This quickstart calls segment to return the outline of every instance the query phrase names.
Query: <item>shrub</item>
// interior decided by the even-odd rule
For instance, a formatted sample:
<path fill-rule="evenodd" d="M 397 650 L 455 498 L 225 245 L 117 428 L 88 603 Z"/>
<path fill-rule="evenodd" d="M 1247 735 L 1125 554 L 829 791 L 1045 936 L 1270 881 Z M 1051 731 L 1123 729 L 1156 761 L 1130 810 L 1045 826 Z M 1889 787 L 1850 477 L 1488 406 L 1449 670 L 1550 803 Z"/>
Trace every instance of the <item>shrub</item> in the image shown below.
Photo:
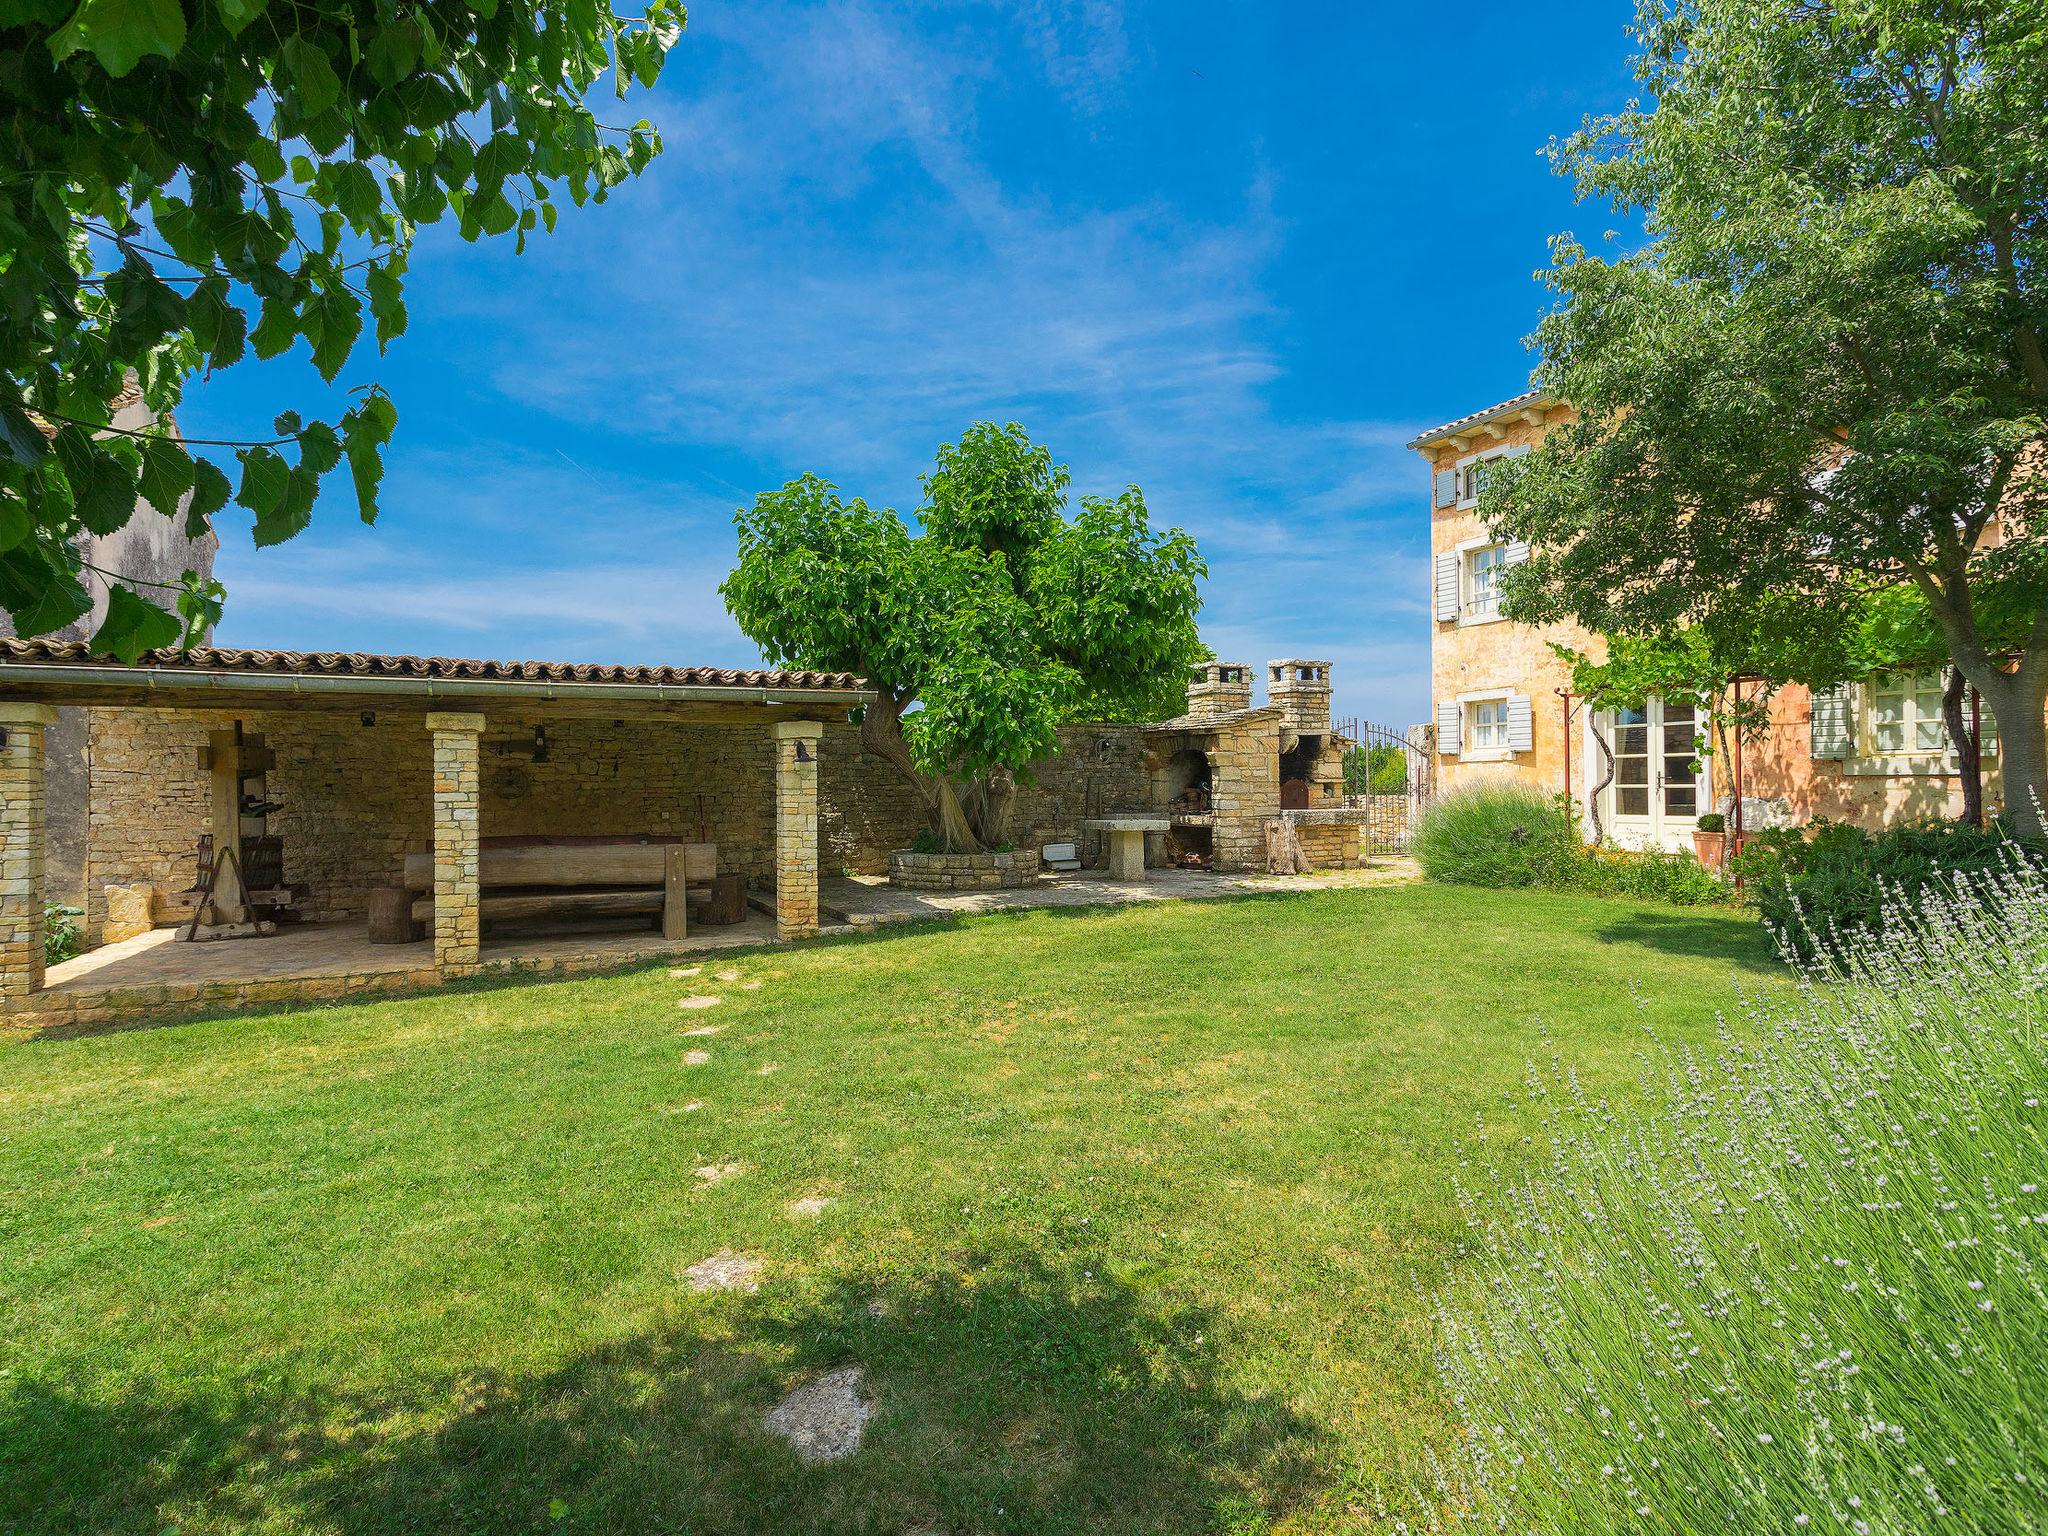
<path fill-rule="evenodd" d="M 1449 1507 L 1423 1524 L 1593 1536 L 1659 1530 L 2038 1533 L 2048 1486 L 2048 1196 L 2048 1060 L 2040 1045 L 2041 999 L 2048 990 L 2048 893 L 2010 858 L 1970 899 L 1931 888 L 1919 913 L 1893 908 L 1883 931 L 1856 934 L 1787 1001 L 1750 1006 L 1750 1024 L 1707 1050 L 1664 1049 L 1652 1057 L 1641 1099 L 1623 1110 L 1587 1096 L 1565 1062 L 1530 1077 L 1530 1093 L 1553 1149 L 1538 1183 L 1496 1171 L 1465 1190 L 1470 1281 L 1441 1299 L 1442 1370 L 1465 1423 L 1438 1487 Z"/>
<path fill-rule="evenodd" d="M 1575 886 L 1597 893 L 1669 902 L 1678 905 L 1703 905 L 1727 902 L 1733 899 L 1732 885 L 1689 853 L 1621 849 L 1605 846 L 1584 849 L 1571 869 Z"/>
<path fill-rule="evenodd" d="M 1571 883 L 1568 872 L 1579 853 L 1579 836 L 1569 811 L 1537 789 L 1505 783 L 1476 785 L 1452 791 L 1431 803 L 1419 818 L 1412 839 L 1412 849 L 1428 879 L 1496 888 Z"/>
<path fill-rule="evenodd" d="M 83 930 L 78 920 L 84 915 L 81 908 L 68 905 L 45 905 L 45 964 L 54 965 L 79 953 L 82 946 Z"/>
<path fill-rule="evenodd" d="M 1724 813 L 1716 811 L 1703 813 L 1697 818 L 1696 827 L 1699 832 L 1706 833 L 1724 832 L 1726 824 Z"/>
<path fill-rule="evenodd" d="M 1411 845 L 1426 875 L 1432 880 L 1499 887 L 1541 886 L 1691 905 L 1725 902 L 1732 898 L 1732 886 L 1689 854 L 1584 846 L 1570 805 L 1532 788 L 1510 784 L 1487 784 L 1456 790 L 1431 804 L 1419 819 Z"/>
<path fill-rule="evenodd" d="M 1816 820 L 1809 827 L 1763 831 L 1732 862 L 1766 923 L 1802 958 L 1811 959 L 1823 948 L 1837 948 L 1850 934 L 1883 932 L 1887 908 L 1902 915 L 1914 912 L 1924 894 L 1935 888 L 1948 893 L 1975 888 L 1972 877 L 2004 867 L 2014 845 L 1996 826 L 1981 830 L 1959 823 L 1936 821 L 1895 825 L 1875 834 L 1845 823 Z"/>

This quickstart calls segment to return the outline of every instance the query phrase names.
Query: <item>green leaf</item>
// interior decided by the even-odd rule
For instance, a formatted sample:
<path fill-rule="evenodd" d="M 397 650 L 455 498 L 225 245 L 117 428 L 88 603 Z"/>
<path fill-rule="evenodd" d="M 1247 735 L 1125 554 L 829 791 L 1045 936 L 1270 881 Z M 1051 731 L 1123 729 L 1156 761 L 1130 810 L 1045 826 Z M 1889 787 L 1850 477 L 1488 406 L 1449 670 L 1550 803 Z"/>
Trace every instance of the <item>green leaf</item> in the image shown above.
<path fill-rule="evenodd" d="M 0 499 L 0 551 L 12 549 L 30 536 L 34 530 L 34 521 L 23 498 L 9 496 Z"/>
<path fill-rule="evenodd" d="M 242 468 L 242 483 L 235 497 L 236 502 L 251 511 L 259 522 L 276 514 L 284 502 L 290 470 L 283 458 L 271 447 L 259 447 L 237 451 Z"/>
<path fill-rule="evenodd" d="M 376 323 L 376 338 L 380 353 L 390 341 L 404 332 L 407 322 L 407 312 L 403 300 L 402 274 L 403 258 L 394 258 L 390 263 L 370 267 L 367 273 L 367 285 L 371 311 Z"/>
<path fill-rule="evenodd" d="M 341 451 L 340 441 L 334 429 L 324 422 L 315 421 L 305 426 L 301 432 L 299 440 L 301 466 L 318 475 L 324 474 L 339 462 Z"/>
<path fill-rule="evenodd" d="M 40 464 L 50 451 L 48 441 L 18 406 L 11 402 L 0 402 L 0 447 L 13 462 L 31 469 Z"/>
<path fill-rule="evenodd" d="M 142 469 L 139 488 L 143 498 L 166 517 L 176 517 L 182 497 L 192 488 L 194 471 L 192 460 L 180 444 L 171 438 L 151 437 L 142 442 Z"/>
<path fill-rule="evenodd" d="M 106 616 L 91 642 L 95 655 L 111 655 L 131 666 L 145 651 L 179 644 L 183 628 L 172 614 L 141 597 L 125 585 L 115 584 L 110 589 Z"/>
<path fill-rule="evenodd" d="M 361 304 L 352 291 L 338 284 L 319 293 L 307 308 L 305 319 L 307 332 L 313 343 L 313 363 L 324 379 L 331 382 L 346 362 L 361 331 Z"/>
<path fill-rule="evenodd" d="M 69 23 L 48 39 L 53 58 L 60 60 L 81 49 L 89 50 L 108 74 L 118 79 L 128 74 L 143 57 L 154 55 L 172 59 L 183 47 L 186 35 L 185 16 L 177 0 L 81 0 Z"/>
<path fill-rule="evenodd" d="M 419 58 L 419 36 L 417 24 L 407 17 L 384 23 L 372 38 L 364 52 L 374 80 L 387 87 L 395 85 L 413 73 Z"/>
<path fill-rule="evenodd" d="M 270 511 L 257 517 L 253 531 L 255 544 L 261 549 L 290 539 L 309 525 L 318 485 L 318 476 L 302 466 L 287 471 L 282 495 Z"/>
<path fill-rule="evenodd" d="M 185 532 L 188 538 L 202 538 L 209 530 L 212 517 L 226 506 L 230 498 L 231 486 L 226 474 L 210 460 L 198 459 L 193 464 L 193 496 L 186 507 Z"/>
<path fill-rule="evenodd" d="M 7 609 L 17 635 L 26 638 L 62 629 L 91 611 L 92 602 L 73 568 L 54 559 L 46 548 L 34 542 L 24 542 L 0 554 L 0 605 Z"/>
<path fill-rule="evenodd" d="M 301 111 L 306 117 L 318 117 L 335 105 L 341 94 L 341 82 L 325 52 L 303 34 L 294 34 L 286 39 L 281 50 L 281 62 Z"/>
<path fill-rule="evenodd" d="M 137 495 L 136 472 L 126 461 L 126 455 L 140 455 L 123 440 L 96 442 L 82 429 L 66 424 L 56 439 L 57 455 L 72 494 L 75 516 L 90 533 L 109 534 L 123 526 L 132 514 Z"/>
<path fill-rule="evenodd" d="M 212 0 L 231 33 L 237 35 L 265 9 L 267 0 Z"/>
<path fill-rule="evenodd" d="M 301 332 L 301 322 L 290 295 L 265 299 L 256 329 L 248 339 L 258 357 L 267 359 L 282 354 Z"/>

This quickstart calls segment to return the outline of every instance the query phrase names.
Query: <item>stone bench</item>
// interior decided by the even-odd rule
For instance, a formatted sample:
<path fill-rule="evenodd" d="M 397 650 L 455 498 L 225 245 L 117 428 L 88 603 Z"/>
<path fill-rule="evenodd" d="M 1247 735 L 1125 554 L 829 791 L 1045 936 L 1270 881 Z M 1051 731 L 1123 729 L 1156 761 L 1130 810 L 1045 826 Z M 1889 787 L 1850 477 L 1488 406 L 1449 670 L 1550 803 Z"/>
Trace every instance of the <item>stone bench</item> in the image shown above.
<path fill-rule="evenodd" d="M 614 838 L 519 838 L 485 841 L 479 852 L 479 914 L 482 921 L 587 917 L 653 917 L 666 937 L 678 939 L 688 935 L 688 902 L 710 900 L 717 875 L 717 844 Z M 434 905 L 432 853 L 415 853 L 405 860 L 404 891 L 409 897 L 409 921 L 431 929 Z M 372 938 L 382 926 L 388 943 L 393 917 L 389 895 L 379 895 L 372 907 Z"/>

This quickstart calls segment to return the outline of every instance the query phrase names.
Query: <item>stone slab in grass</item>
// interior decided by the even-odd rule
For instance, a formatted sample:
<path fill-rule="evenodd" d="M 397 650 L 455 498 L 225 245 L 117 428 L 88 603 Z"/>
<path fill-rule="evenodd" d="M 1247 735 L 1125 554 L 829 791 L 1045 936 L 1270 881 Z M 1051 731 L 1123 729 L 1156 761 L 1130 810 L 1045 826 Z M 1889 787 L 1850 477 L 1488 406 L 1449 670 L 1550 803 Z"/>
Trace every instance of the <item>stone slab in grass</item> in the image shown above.
<path fill-rule="evenodd" d="M 847 1366 L 797 1386 L 763 1418 L 766 1429 L 788 1442 L 801 1462 L 808 1466 L 844 1460 L 859 1449 L 873 1406 L 860 1366 Z"/>
<path fill-rule="evenodd" d="M 686 1269 L 684 1275 L 694 1291 L 735 1290 L 758 1291 L 762 1266 L 760 1260 L 723 1249 Z"/>

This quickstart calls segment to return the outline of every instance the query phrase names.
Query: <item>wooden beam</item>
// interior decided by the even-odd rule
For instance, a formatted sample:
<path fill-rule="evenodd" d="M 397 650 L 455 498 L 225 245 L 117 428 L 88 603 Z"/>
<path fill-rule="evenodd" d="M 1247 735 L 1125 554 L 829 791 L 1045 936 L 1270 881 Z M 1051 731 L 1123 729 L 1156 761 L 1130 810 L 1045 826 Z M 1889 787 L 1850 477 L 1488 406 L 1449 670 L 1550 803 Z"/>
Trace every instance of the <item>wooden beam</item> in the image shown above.
<path fill-rule="evenodd" d="M 480 898 L 480 916 L 485 921 L 577 916 L 655 916 L 661 912 L 665 895 L 660 887 L 648 889 L 576 890 L 487 894 Z M 431 924 L 434 907 L 432 894 L 419 896 L 411 905 L 414 919 Z"/>
<path fill-rule="evenodd" d="M 238 924 L 249 920 L 241 868 L 240 824 L 241 820 L 241 788 L 240 747 L 235 730 L 209 732 L 209 776 L 215 877 L 210 901 L 216 923 Z"/>

